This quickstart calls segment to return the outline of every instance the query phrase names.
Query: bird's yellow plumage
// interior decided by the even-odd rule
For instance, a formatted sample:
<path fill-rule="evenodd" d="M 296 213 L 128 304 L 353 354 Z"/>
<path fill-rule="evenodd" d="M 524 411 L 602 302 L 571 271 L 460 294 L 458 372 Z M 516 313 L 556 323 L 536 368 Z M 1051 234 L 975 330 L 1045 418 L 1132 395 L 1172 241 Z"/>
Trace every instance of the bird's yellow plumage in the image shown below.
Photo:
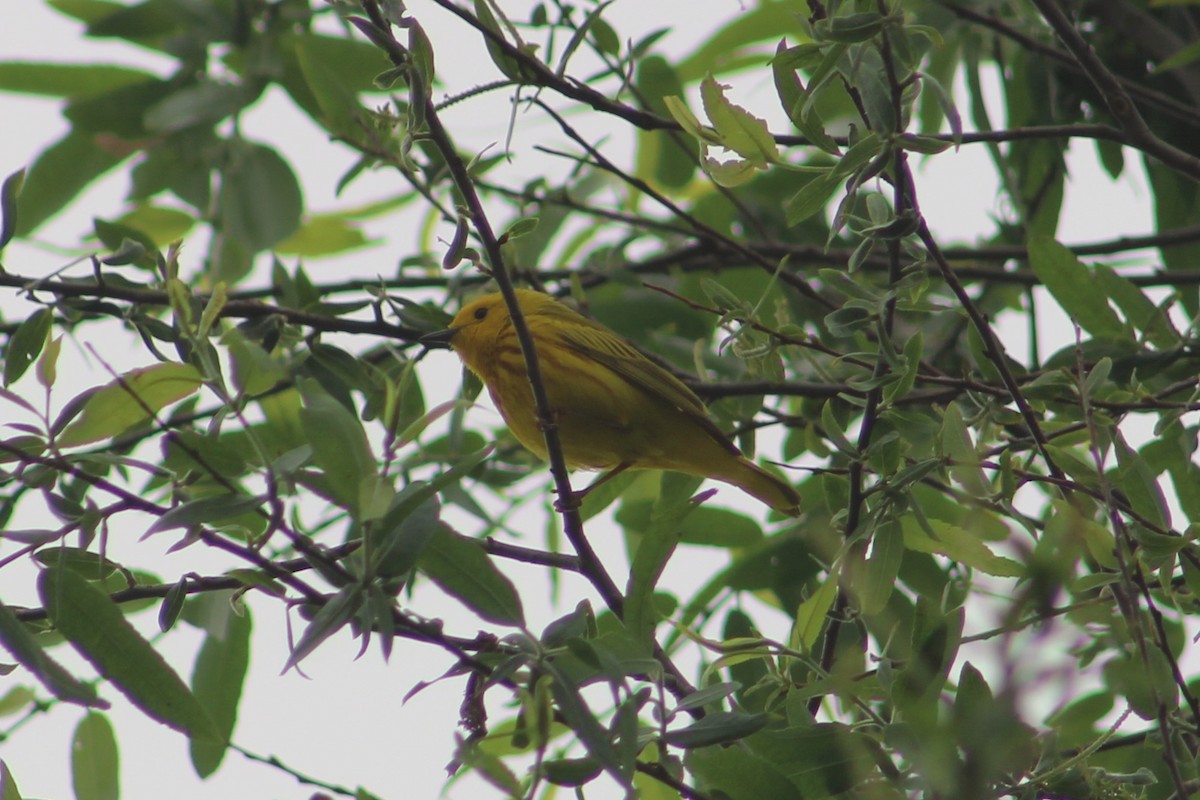
<path fill-rule="evenodd" d="M 613 331 L 540 292 L 518 289 L 516 296 L 536 347 L 544 384 L 568 467 L 600 470 L 642 467 L 673 470 L 719 480 L 739 487 L 771 507 L 793 516 L 799 512 L 799 498 L 793 487 L 749 461 L 709 418 L 702 402 L 685 384 L 650 360 Z M 518 339 L 502 296 L 495 292 L 462 307 L 447 330 L 424 338 L 427 343 L 449 345 L 483 382 L 517 440 L 540 457 L 546 458 L 544 435 L 537 422 L 534 401 Z"/>

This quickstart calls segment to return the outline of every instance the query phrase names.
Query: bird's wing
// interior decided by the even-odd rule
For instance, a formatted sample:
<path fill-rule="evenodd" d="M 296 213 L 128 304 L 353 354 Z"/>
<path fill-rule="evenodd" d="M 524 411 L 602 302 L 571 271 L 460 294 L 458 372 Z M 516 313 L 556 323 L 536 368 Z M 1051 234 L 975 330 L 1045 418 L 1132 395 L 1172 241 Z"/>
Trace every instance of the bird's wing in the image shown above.
<path fill-rule="evenodd" d="M 704 404 L 692 390 L 670 373 L 647 358 L 624 339 L 598 324 L 578 315 L 572 324 L 559 326 L 557 330 L 563 345 L 586 357 L 603 365 L 629 383 L 669 404 L 691 418 L 717 442 L 734 454 L 741 453 L 708 416 Z"/>

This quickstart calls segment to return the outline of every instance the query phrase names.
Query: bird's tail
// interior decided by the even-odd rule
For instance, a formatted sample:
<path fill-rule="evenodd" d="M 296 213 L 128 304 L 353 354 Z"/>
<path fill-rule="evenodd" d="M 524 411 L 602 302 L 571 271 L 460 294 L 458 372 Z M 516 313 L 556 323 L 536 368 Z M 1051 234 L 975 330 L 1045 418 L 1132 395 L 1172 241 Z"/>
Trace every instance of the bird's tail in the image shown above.
<path fill-rule="evenodd" d="M 772 508 L 790 516 L 798 516 L 800 512 L 800 497 L 794 488 L 778 477 L 768 472 L 747 459 L 741 458 L 733 462 L 730 468 L 721 474 L 711 474 L 712 477 L 738 487 Z"/>

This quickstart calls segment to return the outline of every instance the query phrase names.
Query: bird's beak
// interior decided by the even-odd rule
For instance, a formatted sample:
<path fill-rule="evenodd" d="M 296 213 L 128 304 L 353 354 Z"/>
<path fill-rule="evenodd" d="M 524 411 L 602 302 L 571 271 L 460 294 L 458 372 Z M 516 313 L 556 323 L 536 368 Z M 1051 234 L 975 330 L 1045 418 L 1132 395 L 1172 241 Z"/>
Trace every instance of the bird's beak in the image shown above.
<path fill-rule="evenodd" d="M 451 348 L 451 342 L 460 330 L 457 328 L 448 328 L 442 330 L 433 332 L 420 337 L 419 341 L 428 348 L 434 349 Z"/>

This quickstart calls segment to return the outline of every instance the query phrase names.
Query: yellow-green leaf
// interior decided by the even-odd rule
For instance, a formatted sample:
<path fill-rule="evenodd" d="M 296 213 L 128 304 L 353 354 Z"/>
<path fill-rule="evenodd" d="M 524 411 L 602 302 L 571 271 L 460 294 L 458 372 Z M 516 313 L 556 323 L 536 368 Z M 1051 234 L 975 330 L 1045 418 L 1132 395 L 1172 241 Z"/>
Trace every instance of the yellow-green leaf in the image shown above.
<path fill-rule="evenodd" d="M 836 566 L 817 591 L 802 603 L 797 612 L 791 639 L 792 646 L 805 651 L 811 650 L 825 624 L 826 616 L 836 597 L 839 578 L 839 571 Z"/>
<path fill-rule="evenodd" d="M 990 575 L 1002 577 L 1015 577 L 1024 574 L 1023 566 L 1016 561 L 993 553 L 981 540 L 962 528 L 937 520 L 929 520 L 929 528 L 933 533 L 933 537 L 920 527 L 915 520 L 904 520 L 904 546 L 913 551 L 943 556 Z"/>
<path fill-rule="evenodd" d="M 201 385 L 201 376 L 194 366 L 178 363 L 161 363 L 151 367 L 132 370 L 106 385 L 93 391 L 86 401 L 80 418 L 71 423 L 57 440 L 61 447 L 71 447 L 95 442 L 118 435 L 149 418 L 163 408 L 194 393 Z"/>
<path fill-rule="evenodd" d="M 706 113 L 721 139 L 721 145 L 735 152 L 755 165 L 761 167 L 779 160 L 778 150 L 765 121 L 751 114 L 743 108 L 732 103 L 725 97 L 724 92 L 727 87 L 716 82 L 710 75 L 701 83 L 701 94 Z"/>

